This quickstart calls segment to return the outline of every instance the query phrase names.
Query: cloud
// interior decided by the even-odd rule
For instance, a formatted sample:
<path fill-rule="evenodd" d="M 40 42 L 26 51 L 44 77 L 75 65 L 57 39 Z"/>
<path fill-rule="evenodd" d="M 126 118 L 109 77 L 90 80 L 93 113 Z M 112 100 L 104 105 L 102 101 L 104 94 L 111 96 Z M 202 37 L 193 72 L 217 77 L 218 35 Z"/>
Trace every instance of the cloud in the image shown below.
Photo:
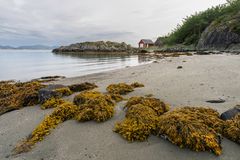
<path fill-rule="evenodd" d="M 0 0 L 0 44 L 5 45 L 21 45 L 36 44 L 63 45 L 67 43 L 72 43 L 80 41 L 103 40 L 125 41 L 134 45 L 141 38 L 156 38 L 157 36 L 166 34 L 172 30 L 184 17 L 197 11 L 203 10 L 214 5 L 227 2 L 224 0 L 167 0 L 148 0 L 147 2 L 142 0 L 84 0 L 29 0 Z"/>

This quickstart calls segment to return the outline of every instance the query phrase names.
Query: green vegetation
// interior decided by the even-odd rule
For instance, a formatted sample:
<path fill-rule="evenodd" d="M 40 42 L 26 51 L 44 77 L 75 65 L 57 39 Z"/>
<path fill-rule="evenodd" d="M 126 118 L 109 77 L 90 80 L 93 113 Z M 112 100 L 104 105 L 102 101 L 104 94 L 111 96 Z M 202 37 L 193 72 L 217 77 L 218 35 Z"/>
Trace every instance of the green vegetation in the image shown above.
<path fill-rule="evenodd" d="M 232 31 L 240 34 L 240 32 L 239 17 L 235 16 L 239 13 L 240 9 L 240 0 L 228 0 L 228 4 L 219 5 L 215 7 L 210 8 L 205 11 L 197 13 L 188 17 L 183 20 L 182 25 L 178 25 L 168 36 L 158 38 L 158 41 L 161 41 L 164 45 L 168 45 L 169 46 L 178 44 L 189 45 L 196 45 L 198 42 L 203 31 L 212 23 L 216 25 L 220 24 L 221 23 L 226 23 L 226 24 L 231 30 Z"/>

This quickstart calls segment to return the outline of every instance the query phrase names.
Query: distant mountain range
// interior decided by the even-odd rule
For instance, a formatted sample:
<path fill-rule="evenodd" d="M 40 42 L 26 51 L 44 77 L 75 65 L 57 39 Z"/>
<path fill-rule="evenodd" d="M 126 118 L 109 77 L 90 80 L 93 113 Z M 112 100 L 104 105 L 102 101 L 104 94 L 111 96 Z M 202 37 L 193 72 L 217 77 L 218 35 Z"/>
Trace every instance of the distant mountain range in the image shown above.
<path fill-rule="evenodd" d="M 57 48 L 57 46 L 52 46 L 38 45 L 23 46 L 16 47 L 10 46 L 1 46 L 0 44 L 0 49 L 28 49 L 39 50 L 43 50 L 41 49 L 46 50 L 51 50 L 55 48 Z"/>

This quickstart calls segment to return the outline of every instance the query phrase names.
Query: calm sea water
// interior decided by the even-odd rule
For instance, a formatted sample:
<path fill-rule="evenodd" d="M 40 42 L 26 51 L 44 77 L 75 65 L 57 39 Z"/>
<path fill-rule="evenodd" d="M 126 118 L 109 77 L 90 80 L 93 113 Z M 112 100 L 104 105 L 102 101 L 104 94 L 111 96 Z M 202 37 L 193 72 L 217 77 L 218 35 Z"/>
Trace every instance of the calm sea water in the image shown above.
<path fill-rule="evenodd" d="M 130 56 L 118 56 L 100 55 L 102 56 L 94 55 L 83 56 L 75 55 L 58 55 L 53 53 L 49 50 L 0 50 L 0 80 L 9 80 L 11 79 L 25 81 L 44 76 L 48 76 L 59 75 L 68 77 L 79 76 L 106 71 L 122 68 L 129 66 L 134 66 L 150 62 L 149 61 L 136 55 Z"/>

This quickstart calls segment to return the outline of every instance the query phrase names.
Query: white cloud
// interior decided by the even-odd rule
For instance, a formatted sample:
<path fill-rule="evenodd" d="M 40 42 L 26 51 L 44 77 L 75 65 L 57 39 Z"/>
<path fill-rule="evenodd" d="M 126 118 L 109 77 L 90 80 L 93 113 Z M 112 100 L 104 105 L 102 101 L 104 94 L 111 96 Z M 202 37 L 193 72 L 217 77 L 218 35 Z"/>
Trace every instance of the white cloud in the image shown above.
<path fill-rule="evenodd" d="M 157 36 L 166 34 L 172 30 L 183 18 L 197 11 L 204 10 L 211 6 L 226 2 L 226 0 L 147 0 L 149 1 L 138 0 L 67 0 L 0 0 L 0 44 L 23 45 L 37 43 L 53 45 L 60 44 L 71 43 L 79 41 L 92 40 L 106 40 L 125 41 L 134 45 L 140 38 L 156 38 Z"/>

